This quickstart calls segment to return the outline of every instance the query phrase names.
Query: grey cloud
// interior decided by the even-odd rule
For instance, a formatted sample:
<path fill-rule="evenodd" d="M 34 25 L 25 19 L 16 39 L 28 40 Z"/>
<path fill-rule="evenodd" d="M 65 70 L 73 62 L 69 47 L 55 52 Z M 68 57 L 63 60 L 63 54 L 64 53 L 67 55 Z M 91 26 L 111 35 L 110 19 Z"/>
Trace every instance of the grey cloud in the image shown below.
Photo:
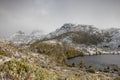
<path fill-rule="evenodd" d="M 79 24 L 87 24 L 94 25 L 97 27 L 103 28 L 114 27 L 119 27 L 120 25 L 120 15 L 119 17 L 120 11 L 120 0 L 0 0 L 0 36 L 6 36 L 10 35 L 15 32 L 19 30 L 22 30 L 28 33 L 33 30 L 39 30 L 37 29 L 43 30 L 47 33 L 54 30 L 62 25 L 67 22 L 69 22 Z"/>

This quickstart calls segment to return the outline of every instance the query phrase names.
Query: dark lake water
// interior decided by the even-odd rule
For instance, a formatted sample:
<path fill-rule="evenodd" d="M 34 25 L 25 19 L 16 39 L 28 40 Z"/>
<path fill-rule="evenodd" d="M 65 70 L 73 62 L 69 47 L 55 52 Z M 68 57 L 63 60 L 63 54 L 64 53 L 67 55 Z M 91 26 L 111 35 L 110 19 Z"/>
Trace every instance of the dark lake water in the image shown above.
<path fill-rule="evenodd" d="M 118 65 L 120 68 L 120 55 L 96 55 L 92 56 L 87 56 L 81 57 L 77 57 L 70 59 L 69 59 L 65 62 L 69 65 L 72 65 L 73 62 L 76 66 L 79 66 L 81 60 L 83 60 L 87 66 L 92 65 L 93 65 L 98 68 L 100 67 L 104 67 L 112 64 Z"/>

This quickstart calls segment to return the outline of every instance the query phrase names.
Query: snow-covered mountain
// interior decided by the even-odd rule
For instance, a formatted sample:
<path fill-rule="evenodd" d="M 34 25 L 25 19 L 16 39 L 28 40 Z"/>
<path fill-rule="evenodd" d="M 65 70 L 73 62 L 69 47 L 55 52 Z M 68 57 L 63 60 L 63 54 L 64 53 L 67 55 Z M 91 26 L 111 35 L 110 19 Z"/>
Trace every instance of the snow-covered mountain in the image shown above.
<path fill-rule="evenodd" d="M 50 33 L 43 39 L 51 41 L 49 40 L 51 40 L 63 42 L 68 43 L 69 45 L 73 44 L 73 45 L 77 44 L 75 45 L 85 45 L 89 46 L 94 45 L 102 48 L 106 47 L 105 48 L 115 49 L 119 49 L 120 45 L 120 29 L 116 28 L 112 28 L 103 30 L 97 28 L 92 25 L 77 25 L 69 23 L 65 24 L 61 27 L 62 28 L 57 29 L 53 32 Z"/>
<path fill-rule="evenodd" d="M 30 35 L 33 40 L 40 39 L 44 38 L 45 35 L 44 35 L 43 31 L 37 30 L 35 30 L 31 32 Z"/>
<path fill-rule="evenodd" d="M 47 41 L 47 39 L 50 40 L 51 39 L 52 40 L 53 39 L 64 42 L 68 43 L 72 43 L 71 44 L 73 43 L 76 44 L 74 43 L 79 44 L 85 44 L 83 43 L 88 44 L 92 44 L 90 43 L 97 44 L 98 42 L 102 42 L 102 37 L 103 39 L 102 35 L 102 31 L 97 28 L 93 27 L 95 26 L 89 25 L 79 25 L 71 24 L 67 23 L 69 24 L 64 24 L 61 28 L 56 30 L 56 31 L 53 32 L 48 34 L 45 38 Z"/>
<path fill-rule="evenodd" d="M 77 25 L 69 23 L 67 23 L 63 25 L 60 29 L 56 29 L 56 31 L 50 33 L 45 37 L 48 38 L 53 38 L 60 35 L 64 33 L 71 32 L 78 32 L 79 31 L 90 32 L 90 34 L 92 34 L 100 32 L 100 30 L 99 29 L 94 27 L 91 25 Z"/>
<path fill-rule="evenodd" d="M 29 36 L 24 33 L 25 32 L 19 31 L 15 33 L 11 36 L 10 35 L 10 39 L 9 40 L 15 43 L 24 43 L 28 41 Z"/>
<path fill-rule="evenodd" d="M 60 28 L 55 30 L 55 31 L 50 33 L 46 35 L 44 35 L 42 31 L 37 31 L 39 30 L 34 31 L 29 34 L 25 34 L 24 32 L 20 31 L 17 32 L 11 36 L 9 40 L 15 43 L 27 43 L 32 42 L 37 40 L 48 41 L 48 40 L 53 42 L 55 41 L 56 42 L 66 43 L 70 45 L 77 45 L 92 46 L 94 45 L 95 46 L 103 48 L 118 49 L 120 48 L 120 29 L 118 28 L 113 28 L 102 30 L 97 28 L 92 25 L 79 25 L 68 23 L 65 24 L 61 27 Z"/>
<path fill-rule="evenodd" d="M 11 36 L 10 35 L 9 41 L 11 41 L 18 44 L 25 43 L 26 44 L 34 40 L 38 40 L 43 38 L 44 36 L 42 32 L 38 30 L 34 30 L 36 31 L 32 31 L 30 34 L 26 34 L 22 31 L 19 31 L 15 33 Z"/>
<path fill-rule="evenodd" d="M 104 30 L 104 40 L 103 44 L 113 49 L 119 49 L 120 47 L 120 28 L 112 28 Z"/>

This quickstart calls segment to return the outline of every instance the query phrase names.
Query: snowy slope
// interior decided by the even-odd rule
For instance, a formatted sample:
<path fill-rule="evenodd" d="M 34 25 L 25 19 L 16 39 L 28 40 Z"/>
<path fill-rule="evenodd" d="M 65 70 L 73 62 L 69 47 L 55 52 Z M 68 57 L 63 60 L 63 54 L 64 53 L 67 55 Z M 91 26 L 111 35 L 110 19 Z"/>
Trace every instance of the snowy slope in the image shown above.
<path fill-rule="evenodd" d="M 102 30 L 97 28 L 92 25 L 79 25 L 68 23 L 67 23 L 65 24 L 61 27 L 60 28 L 55 30 L 55 31 L 50 33 L 46 35 L 43 34 L 43 32 L 38 30 L 34 31 L 29 34 L 25 34 L 24 32 L 20 31 L 17 32 L 11 36 L 9 40 L 15 43 L 27 43 L 32 42 L 37 40 L 41 40 L 44 41 L 42 40 L 48 41 L 46 40 L 53 41 L 51 40 L 59 42 L 66 43 L 69 45 L 75 45 L 73 46 L 77 45 L 92 46 L 92 45 L 97 46 L 103 48 L 118 49 L 120 48 L 120 29 L 118 28 L 113 28 Z"/>
<path fill-rule="evenodd" d="M 106 35 L 110 37 L 107 37 L 109 41 L 106 41 L 103 43 L 113 49 L 119 49 L 120 47 L 120 29 L 118 28 L 112 28 L 105 30 L 105 32 L 103 32 L 108 34 Z M 106 38 L 106 37 L 105 36 L 105 38 Z"/>
<path fill-rule="evenodd" d="M 60 29 L 56 29 L 56 31 L 50 33 L 45 37 L 48 38 L 53 38 L 60 35 L 64 33 L 71 32 L 81 31 L 88 32 L 91 34 L 99 33 L 100 30 L 96 28 L 91 25 L 77 25 L 69 23 L 67 23 L 63 25 Z"/>
<path fill-rule="evenodd" d="M 19 31 L 15 33 L 11 36 L 10 35 L 9 41 L 11 41 L 18 44 L 23 43 L 27 44 L 28 43 L 34 40 L 38 40 L 43 38 L 43 33 L 40 32 L 42 31 L 37 31 L 39 30 L 35 31 L 34 31 L 29 34 L 25 34 L 24 32 L 20 31 Z"/>
<path fill-rule="evenodd" d="M 57 40 L 61 42 L 65 42 L 71 45 L 71 44 L 75 44 L 73 38 L 76 37 L 77 37 L 76 40 L 79 40 L 84 41 L 81 43 L 86 45 L 87 41 L 90 41 L 88 42 L 92 44 L 90 45 L 95 45 L 92 43 L 97 43 L 97 45 L 100 45 L 98 46 L 104 48 L 104 46 L 107 46 L 112 49 L 118 49 L 120 46 L 120 29 L 116 28 L 112 28 L 103 30 L 97 28 L 92 25 L 77 25 L 69 23 L 65 24 L 61 27 L 62 28 L 57 29 L 53 32 L 49 33 L 45 38 L 47 41 L 47 39 L 50 40 Z M 82 45 L 79 42 L 79 41 L 77 43 L 77 44 Z"/>
<path fill-rule="evenodd" d="M 44 37 L 44 33 L 41 31 L 39 30 L 35 30 L 31 32 L 30 35 L 33 40 L 40 39 L 42 39 Z"/>

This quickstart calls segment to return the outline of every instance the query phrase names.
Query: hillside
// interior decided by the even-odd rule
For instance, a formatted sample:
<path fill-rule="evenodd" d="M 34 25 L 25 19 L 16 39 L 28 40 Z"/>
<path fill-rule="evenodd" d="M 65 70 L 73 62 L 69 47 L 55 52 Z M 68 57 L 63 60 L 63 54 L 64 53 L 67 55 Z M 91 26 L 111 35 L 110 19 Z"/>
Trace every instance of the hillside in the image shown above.
<path fill-rule="evenodd" d="M 119 37 L 120 33 L 120 29 L 116 28 L 112 28 L 103 30 L 97 28 L 92 25 L 77 25 L 69 23 L 68 24 L 64 24 L 61 28 L 57 29 L 53 32 L 50 33 L 43 39 L 48 40 L 56 40 L 67 43 L 72 44 L 79 44 L 79 45 L 83 44 L 89 46 L 87 45 L 91 46 L 94 45 L 98 47 L 104 48 L 104 46 L 108 46 L 108 48 L 113 49 L 119 49 L 120 35 Z"/>
<path fill-rule="evenodd" d="M 46 35 L 43 34 L 42 31 L 37 31 L 39 30 L 34 31 L 29 34 L 27 34 L 21 31 L 19 31 L 12 35 L 8 40 L 16 44 L 31 44 L 39 40 L 40 41 L 50 43 L 57 44 L 57 43 L 69 46 L 69 47 L 73 48 L 79 52 L 85 53 L 83 54 L 86 55 L 103 54 L 120 54 L 120 43 L 120 29 L 118 28 L 114 28 L 106 29 L 102 30 L 97 28 L 92 25 L 82 25 L 78 24 L 78 25 L 70 23 L 66 23 L 61 27 L 50 33 Z"/>
<path fill-rule="evenodd" d="M 8 40 L 9 40 L 15 43 L 19 44 L 24 43 L 26 44 L 31 43 L 38 40 L 45 41 L 55 41 L 59 42 L 66 43 L 69 45 L 76 46 L 80 46 L 80 48 L 87 46 L 91 47 L 92 46 L 99 48 L 104 49 L 104 48 L 109 50 L 113 49 L 111 50 L 119 50 L 120 48 L 119 49 L 120 43 L 119 45 L 120 41 L 120 30 L 119 28 L 115 28 L 105 29 L 103 30 L 99 29 L 92 25 L 82 25 L 78 24 L 78 25 L 70 23 L 67 23 L 65 24 L 61 27 L 50 33 L 46 35 L 45 35 L 40 31 L 34 31 L 29 34 L 27 34 L 21 31 L 19 31 L 12 35 Z"/>
<path fill-rule="evenodd" d="M 45 35 L 41 32 L 43 31 L 35 30 L 33 31 L 29 34 L 24 33 L 26 32 L 20 31 L 19 31 L 15 33 L 11 36 L 9 36 L 11 37 L 7 39 L 10 41 L 11 41 L 16 44 L 23 44 L 21 43 L 26 44 L 28 44 L 30 42 L 42 39 L 44 36 Z"/>
<path fill-rule="evenodd" d="M 99 80 L 97 79 L 104 80 L 113 80 L 118 75 L 115 75 L 107 73 L 91 73 L 85 72 L 80 69 L 73 67 L 69 67 L 61 65 L 62 64 L 57 62 L 60 61 L 57 59 L 56 58 L 56 54 L 55 57 L 53 55 L 41 54 L 44 52 L 39 53 L 29 50 L 28 45 L 21 45 L 17 46 L 11 43 L 0 42 L 0 79 L 14 80 L 15 79 L 19 80 L 23 79 L 24 80 L 87 80 Z M 45 49 L 45 44 L 39 43 L 40 49 Z M 49 44 L 47 45 L 49 45 L 48 49 L 51 46 L 53 46 L 53 48 L 55 48 L 54 46 Z M 57 53 L 56 49 L 54 49 L 53 52 Z M 32 46 L 36 45 L 37 44 L 33 44 Z M 57 57 L 60 59 L 59 56 Z M 46 50 L 45 51 L 46 53 Z"/>

